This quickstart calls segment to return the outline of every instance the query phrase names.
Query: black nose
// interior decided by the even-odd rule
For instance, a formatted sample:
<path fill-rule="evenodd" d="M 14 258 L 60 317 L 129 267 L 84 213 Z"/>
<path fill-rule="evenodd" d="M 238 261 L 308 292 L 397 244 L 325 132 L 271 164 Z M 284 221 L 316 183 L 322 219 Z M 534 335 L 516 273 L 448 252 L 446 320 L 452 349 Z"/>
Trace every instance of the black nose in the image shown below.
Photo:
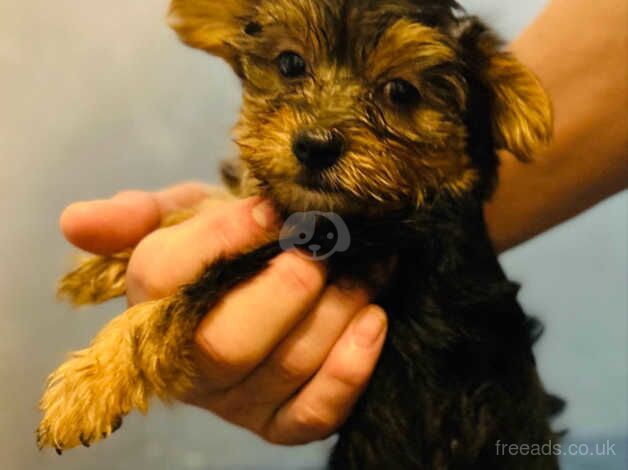
<path fill-rule="evenodd" d="M 332 166 L 340 157 L 343 151 L 344 144 L 344 140 L 341 134 L 337 130 L 317 129 L 311 129 L 300 132 L 294 139 L 292 148 L 293 152 L 299 161 L 306 167 L 313 170 L 321 170 Z"/>

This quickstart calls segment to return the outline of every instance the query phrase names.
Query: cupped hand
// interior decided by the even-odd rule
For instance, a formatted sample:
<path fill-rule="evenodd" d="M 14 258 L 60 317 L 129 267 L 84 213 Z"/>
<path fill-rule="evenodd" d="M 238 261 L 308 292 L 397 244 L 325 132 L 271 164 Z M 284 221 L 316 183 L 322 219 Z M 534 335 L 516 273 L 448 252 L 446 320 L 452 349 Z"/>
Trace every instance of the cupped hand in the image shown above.
<path fill-rule="evenodd" d="M 275 258 L 264 271 L 230 291 L 202 320 L 195 334 L 195 341 L 201 375 L 198 386 L 188 398 L 188 402 L 206 409 L 237 425 L 247 428 L 270 442 L 288 445 L 301 444 L 325 438 L 335 432 L 348 416 L 372 374 L 384 342 L 387 324 L 386 316 L 380 307 L 370 305 L 366 290 L 354 285 L 327 285 L 325 266 L 292 252 L 284 252 Z M 135 246 L 127 271 L 127 296 L 130 304 L 163 297 L 174 293 L 180 285 L 193 281 L 204 267 L 222 255 L 236 255 L 262 245 L 276 236 L 280 223 L 270 204 L 259 198 L 217 202 L 204 205 L 195 216 L 175 226 L 158 228 L 163 217 L 172 210 L 189 208 L 211 196 L 214 190 L 200 183 L 185 183 L 159 192 L 125 191 L 109 199 L 71 204 L 62 214 L 60 224 L 67 239 L 78 247 L 95 254 L 110 254 Z"/>

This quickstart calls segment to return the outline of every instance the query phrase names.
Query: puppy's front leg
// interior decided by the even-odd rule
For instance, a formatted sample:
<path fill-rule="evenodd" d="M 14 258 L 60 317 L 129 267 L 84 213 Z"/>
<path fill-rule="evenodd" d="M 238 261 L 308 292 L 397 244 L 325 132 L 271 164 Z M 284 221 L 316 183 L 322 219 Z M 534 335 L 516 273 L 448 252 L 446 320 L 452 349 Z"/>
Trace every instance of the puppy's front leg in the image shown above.
<path fill-rule="evenodd" d="M 112 255 L 104 256 L 90 256 L 82 258 L 75 269 L 66 275 L 60 280 L 57 291 L 59 298 L 67 300 L 75 306 L 103 303 L 108 300 L 125 295 L 126 291 L 126 270 L 133 250 L 129 249 Z M 250 179 L 243 176 L 243 170 L 240 163 L 236 161 L 232 161 L 223 164 L 223 177 L 226 187 L 215 186 L 209 189 L 207 193 L 207 197 L 192 208 L 173 210 L 164 215 L 159 228 L 169 227 L 183 222 L 191 218 L 199 212 L 220 203 L 255 194 L 252 183 L 246 184 Z"/>
<path fill-rule="evenodd" d="M 59 282 L 57 290 L 58 298 L 66 300 L 75 306 L 91 304 L 99 304 L 111 299 L 125 295 L 126 291 L 126 271 L 132 251 L 130 249 L 108 256 L 86 256 L 79 260 L 76 268 L 62 278 Z"/>
<path fill-rule="evenodd" d="M 112 255 L 103 255 L 87 256 L 81 259 L 75 269 L 63 277 L 59 282 L 57 292 L 58 297 L 68 301 L 75 306 L 103 303 L 111 299 L 125 295 L 126 291 L 126 273 L 129 261 L 133 251 L 132 248 Z M 192 217 L 209 202 L 202 202 L 196 208 L 176 210 L 165 215 L 161 223 L 160 228 L 176 225 Z"/>
<path fill-rule="evenodd" d="M 276 241 L 252 252 L 236 258 L 218 261 L 204 271 L 197 281 L 180 289 L 175 295 L 159 300 L 138 304 L 110 322 L 97 336 L 88 348 L 76 352 L 50 376 L 40 407 L 44 415 L 37 432 L 39 447 L 54 447 L 58 452 L 81 444 L 88 445 L 111 434 L 121 425 L 123 416 L 135 408 L 146 413 L 151 396 L 156 395 L 164 401 L 184 397 L 193 386 L 197 372 L 193 357 L 193 334 L 200 320 L 223 295 L 237 284 L 248 279 L 263 269 L 282 250 Z"/>

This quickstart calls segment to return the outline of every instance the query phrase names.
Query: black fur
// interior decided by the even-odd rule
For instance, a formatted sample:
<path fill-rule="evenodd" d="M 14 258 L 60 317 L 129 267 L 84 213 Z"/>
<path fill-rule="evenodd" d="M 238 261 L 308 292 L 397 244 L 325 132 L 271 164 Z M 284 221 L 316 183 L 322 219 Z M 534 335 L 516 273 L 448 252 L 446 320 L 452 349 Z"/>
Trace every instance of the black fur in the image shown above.
<path fill-rule="evenodd" d="M 370 265 L 399 256 L 393 275 L 377 299 L 389 315 L 389 333 L 379 364 L 365 393 L 341 431 L 339 440 L 330 460 L 331 469 L 558 469 L 556 456 L 498 456 L 496 440 L 506 443 L 542 444 L 559 439 L 548 426 L 549 416 L 560 408 L 560 402 L 544 392 L 539 380 L 531 348 L 538 334 L 536 323 L 527 318 L 516 301 L 518 286 L 507 281 L 497 261 L 484 226 L 481 203 L 474 200 L 437 199 L 420 211 L 367 220 L 355 218 L 346 221 L 352 233 L 352 246 L 347 252 L 334 254 L 329 263 L 330 280 L 345 275 L 364 279 Z M 198 281 L 186 287 L 183 292 L 196 311 L 203 312 L 218 297 L 236 284 L 256 274 L 282 249 L 274 242 L 243 256 L 213 264 Z"/>
<path fill-rule="evenodd" d="M 329 261 L 329 283 L 340 277 L 351 277 L 373 284 L 379 293 L 376 301 L 388 312 L 389 330 L 382 355 L 368 387 L 339 433 L 339 439 L 329 461 L 330 469 L 457 470 L 547 470 L 559 468 L 556 455 L 501 455 L 495 443 L 541 445 L 560 438 L 550 428 L 548 419 L 562 408 L 562 401 L 545 392 L 537 373 L 531 346 L 541 333 L 536 321 L 526 316 L 516 300 L 518 286 L 506 280 L 487 234 L 482 207 L 495 186 L 498 162 L 491 126 L 491 98 L 489 90 L 475 77 L 472 39 L 468 39 L 466 64 L 465 79 L 470 93 L 465 121 L 468 132 L 467 150 L 481 176 L 481 183 L 464 197 L 430 195 L 431 200 L 417 210 L 373 218 L 354 216 L 345 218 L 351 234 L 351 249 L 333 255 Z M 199 280 L 182 291 L 199 316 L 228 289 L 259 272 L 281 249 L 277 241 L 243 256 L 221 261 L 209 267 Z M 413 7 L 418 20 L 447 30 L 454 22 L 454 13 L 459 9 L 455 1 L 427 2 L 396 0 L 390 11 L 405 3 Z M 392 262 L 394 268 L 385 285 L 380 284 L 370 268 Z M 469 34 L 468 38 L 485 30 L 479 22 Z M 253 35 L 258 29 L 249 24 L 246 32 Z M 321 218 L 320 237 L 327 233 Z"/>
<path fill-rule="evenodd" d="M 382 356 L 366 393 L 341 431 L 339 441 L 330 461 L 332 469 L 551 469 L 559 467 L 554 456 L 511 457 L 498 455 L 496 441 L 504 443 L 543 444 L 558 438 L 549 428 L 548 419 L 555 406 L 554 400 L 544 392 L 538 378 L 532 353 L 532 322 L 526 317 L 516 301 L 518 286 L 507 281 L 497 261 L 486 232 L 480 203 L 440 201 L 426 213 L 415 215 L 415 240 L 399 248 L 399 264 L 388 288 L 378 300 L 389 314 L 389 334 Z"/>

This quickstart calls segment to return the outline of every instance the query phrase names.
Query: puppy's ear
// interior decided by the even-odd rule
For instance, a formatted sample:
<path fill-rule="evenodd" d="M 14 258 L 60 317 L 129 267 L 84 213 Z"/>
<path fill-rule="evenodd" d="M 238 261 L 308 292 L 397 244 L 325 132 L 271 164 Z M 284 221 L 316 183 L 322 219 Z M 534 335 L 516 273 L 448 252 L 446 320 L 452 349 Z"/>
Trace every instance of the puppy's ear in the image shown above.
<path fill-rule="evenodd" d="M 246 18 L 253 15 L 257 1 L 253 0 L 172 0 L 168 17 L 168 23 L 176 31 L 183 42 L 193 47 L 201 49 L 223 58 L 237 70 L 237 49 L 235 43 L 237 37 L 247 25 Z"/>
<path fill-rule="evenodd" d="M 522 64 L 510 53 L 501 49 L 501 41 L 485 26 L 477 18 L 471 17 L 461 21 L 455 34 L 458 38 L 468 68 L 473 75 L 475 80 L 481 83 L 488 95 L 494 142 L 497 149 L 506 149 L 522 160 L 529 160 L 536 149 L 550 140 L 552 135 L 553 119 L 551 102 L 536 76 Z"/>

